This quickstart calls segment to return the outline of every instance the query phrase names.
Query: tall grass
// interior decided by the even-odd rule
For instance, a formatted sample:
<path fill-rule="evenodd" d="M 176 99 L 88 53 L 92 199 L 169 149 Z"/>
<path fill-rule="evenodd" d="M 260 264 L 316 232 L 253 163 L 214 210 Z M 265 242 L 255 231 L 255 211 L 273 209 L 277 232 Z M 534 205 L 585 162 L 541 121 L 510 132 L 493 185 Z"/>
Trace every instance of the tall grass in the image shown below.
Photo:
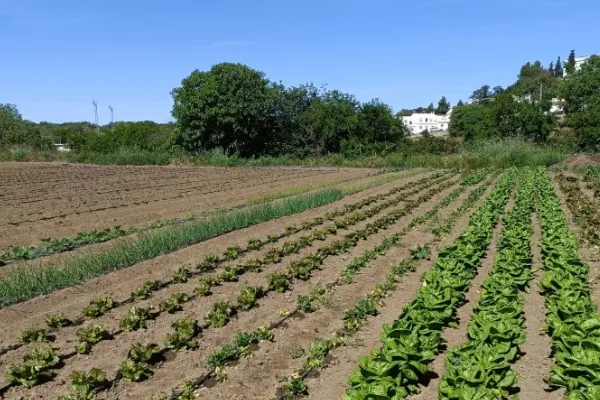
<path fill-rule="evenodd" d="M 197 155 L 191 155 L 183 153 L 153 152 L 123 149 L 109 154 L 72 152 L 59 154 L 43 153 L 5 152 L 0 154 L 0 161 L 64 161 L 108 165 L 150 165 L 189 164 L 205 166 L 220 166 L 224 167 L 245 166 L 265 167 L 272 166 L 344 167 L 395 168 L 427 167 L 472 169 L 485 167 L 504 168 L 515 166 L 549 166 L 564 160 L 570 155 L 557 147 L 539 145 L 518 139 L 480 141 L 472 143 L 462 143 L 452 152 L 430 153 L 416 145 L 400 146 L 399 151 L 382 156 L 347 157 L 341 154 L 334 154 L 317 157 L 300 158 L 290 155 L 274 157 L 266 156 L 255 159 L 246 159 L 228 155 L 216 150 Z"/>

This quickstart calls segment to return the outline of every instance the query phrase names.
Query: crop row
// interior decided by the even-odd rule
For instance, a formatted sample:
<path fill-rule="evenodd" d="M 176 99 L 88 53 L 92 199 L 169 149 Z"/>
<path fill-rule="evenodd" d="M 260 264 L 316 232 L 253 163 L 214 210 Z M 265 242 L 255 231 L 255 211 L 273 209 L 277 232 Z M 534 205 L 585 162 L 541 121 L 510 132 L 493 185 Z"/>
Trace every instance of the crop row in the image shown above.
<path fill-rule="evenodd" d="M 568 206 L 575 218 L 576 222 L 581 227 L 580 235 L 583 240 L 593 245 L 600 244 L 600 210 L 597 204 L 588 197 L 582 190 L 576 177 L 560 174 L 556 176 L 560 189 L 565 193 Z"/>
<path fill-rule="evenodd" d="M 344 328 L 336 332 L 334 339 L 317 339 L 309 346 L 308 355 L 303 366 L 300 370 L 286 378 L 286 386 L 280 390 L 283 394 L 278 399 L 282 400 L 307 394 L 307 385 L 303 382 L 315 370 L 320 370 L 326 366 L 326 356 L 340 344 L 344 343 L 352 335 L 360 329 L 368 316 L 374 316 L 378 314 L 378 307 L 382 305 L 381 301 L 396 289 L 396 281 L 407 272 L 414 271 L 419 262 L 430 258 L 430 247 L 441 240 L 441 236 L 435 236 L 434 240 L 427 242 L 412 249 L 409 256 L 393 266 L 383 282 L 376 284 L 373 290 L 366 294 L 364 298 L 359 300 L 353 308 L 343 311 Z M 479 199 L 491 181 L 488 182 L 479 187 L 475 188 L 456 210 L 445 219 L 444 223 L 450 231 L 457 218 L 473 206 Z M 366 268 L 366 262 L 373 261 L 380 254 L 385 254 L 383 248 L 381 252 L 377 252 L 377 256 L 370 257 L 373 251 L 368 250 L 361 256 L 354 259 L 344 270 L 338 282 L 349 283 L 353 280 L 347 280 L 348 269 L 353 270 L 357 268 L 357 262 L 361 262 L 359 269 Z M 436 214 L 440 206 L 445 207 L 455 198 L 455 191 L 450 194 L 436 206 Z M 386 237 L 376 249 L 383 247 L 391 239 Z M 415 217 L 408 226 L 414 226 L 421 217 Z M 478 180 L 474 180 L 472 184 L 480 182 Z M 319 294 L 314 297 L 319 301 Z"/>
<path fill-rule="evenodd" d="M 518 376 L 509 366 L 521 355 L 518 346 L 525 342 L 524 326 L 525 322 L 523 292 L 528 288 L 533 272 L 532 264 L 531 241 L 533 230 L 531 219 L 534 203 L 533 171 L 526 170 L 521 173 L 520 185 L 516 197 L 516 206 L 503 218 L 503 231 L 498 240 L 498 250 L 491 273 L 483 282 L 480 298 L 474 307 L 474 315 L 467 327 L 467 342 L 452 349 L 447 353 L 445 360 L 446 371 L 442 377 L 439 389 L 439 398 L 444 400 L 505 398 L 514 392 Z"/>
<path fill-rule="evenodd" d="M 165 231 L 156 231 L 143 233 L 134 241 L 117 243 L 100 254 L 79 255 L 58 264 L 46 264 L 34 269 L 23 268 L 12 271 L 4 280 L 0 281 L 0 306 L 26 300 L 40 294 L 75 285 L 107 272 L 128 267 L 141 261 L 174 251 L 228 232 L 331 203 L 344 197 L 345 191 L 329 189 L 304 196 L 292 198 L 279 203 L 270 203 L 245 209 L 205 220 L 182 225 Z M 434 176 L 446 176 L 449 172 L 435 174 Z M 426 176 L 425 180 L 434 178 Z"/>
<path fill-rule="evenodd" d="M 573 234 L 569 231 L 565 215 L 561 208 L 561 203 L 546 172 L 541 170 L 536 182 L 539 193 L 539 212 L 542 230 L 542 257 L 545 273 L 540 285 L 545 295 L 547 308 L 549 312 L 546 318 L 547 325 L 545 329 L 550 336 L 552 343 L 552 353 L 557 362 L 546 381 L 553 388 L 566 388 L 568 400 L 591 400 L 600 398 L 600 316 L 590 297 L 590 288 L 587 280 L 589 267 L 579 259 L 577 242 Z"/>
<path fill-rule="evenodd" d="M 319 267 L 328 256 L 340 254 L 357 245 L 359 240 L 375 233 L 380 229 L 385 229 L 398 219 L 434 195 L 441 189 L 456 184 L 452 181 L 447 181 L 440 187 L 435 187 L 400 210 L 394 210 L 366 226 L 366 228 L 346 235 L 343 239 L 332 243 L 317 250 L 315 254 L 311 254 L 298 261 L 293 262 L 289 267 L 287 273 L 280 273 L 276 272 L 266 277 L 270 288 L 266 289 L 259 287 L 244 287 L 238 299 L 238 305 L 233 305 L 226 302 L 218 302 L 214 304 L 211 311 L 205 316 L 205 324 L 200 325 L 197 321 L 189 320 L 180 320 L 173 324 L 174 332 L 166 338 L 164 348 L 156 351 L 163 353 L 171 349 L 194 348 L 198 345 L 195 339 L 201 332 L 209 327 L 220 327 L 226 325 L 235 313 L 254 307 L 257 303 L 257 299 L 265 295 L 270 291 L 282 292 L 288 290 L 294 279 L 306 280 L 310 278 L 311 271 Z M 210 281 L 203 280 L 200 287 L 203 292 L 190 295 L 183 293 L 173 293 L 170 299 L 160 303 L 160 312 L 133 306 L 125 317 L 121 320 L 120 329 L 110 333 L 98 325 L 92 325 L 78 330 L 77 334 L 80 341 L 76 348 L 76 352 L 61 355 L 61 360 L 65 360 L 73 356 L 77 353 L 88 353 L 92 346 L 108 338 L 113 338 L 126 331 L 133 331 L 146 328 L 148 320 L 155 318 L 158 313 L 166 312 L 173 313 L 181 310 L 181 305 L 199 295 L 206 295 L 211 294 L 203 289 L 208 285 L 218 284 L 218 278 Z M 106 299 L 94 304 L 97 314 L 102 314 L 110 308 L 110 300 Z M 131 380 L 138 380 L 147 377 L 142 372 L 139 378 L 132 379 L 132 373 L 123 373 L 120 368 L 119 376 Z M 234 280 L 237 275 L 234 271 L 231 275 L 218 277 L 224 280 Z M 136 366 L 124 364 L 128 368 L 136 369 Z M 147 370 L 146 366 L 135 371 Z"/>
<path fill-rule="evenodd" d="M 600 167 L 586 167 L 583 171 L 584 180 L 587 184 L 588 189 L 592 190 L 595 198 L 600 199 Z"/>
<path fill-rule="evenodd" d="M 163 281 L 149 281 L 134 290 L 129 298 L 119 302 L 115 301 L 111 298 L 99 298 L 94 300 L 82 310 L 82 315 L 71 320 L 62 315 L 47 315 L 46 322 L 49 327 L 50 331 L 24 331 L 22 343 L 33 342 L 32 338 L 47 338 L 49 333 L 57 330 L 65 326 L 77 326 L 82 324 L 87 320 L 95 318 L 105 314 L 110 310 L 144 299 L 150 298 L 153 293 L 170 286 L 186 282 L 194 276 L 213 270 L 227 262 L 233 261 L 249 251 L 258 250 L 269 243 L 274 243 L 287 236 L 303 230 L 309 230 L 316 226 L 323 224 L 325 220 L 333 221 L 333 225 L 328 226 L 321 230 L 314 231 L 311 235 L 301 237 L 297 240 L 285 242 L 281 247 L 270 249 L 263 258 L 250 260 L 242 265 L 229 265 L 220 276 L 212 278 L 207 281 L 202 281 L 197 293 L 201 296 L 210 295 L 210 286 L 214 286 L 223 281 L 237 280 L 239 276 L 247 272 L 258 272 L 265 266 L 279 262 L 286 256 L 297 253 L 302 249 L 309 246 L 316 240 L 325 240 L 327 236 L 337 233 L 338 228 L 346 229 L 398 203 L 423 189 L 434 185 L 444 178 L 433 180 L 425 178 L 415 184 L 414 189 L 408 192 L 403 192 L 410 184 L 394 188 L 382 195 L 371 196 L 328 213 L 323 217 L 305 220 L 300 227 L 293 225 L 285 228 L 285 232 L 278 235 L 270 235 L 263 240 L 259 239 L 250 239 L 248 246 L 244 249 L 237 247 L 229 247 L 222 256 L 208 255 L 197 266 L 196 272 L 182 266 L 175 271 L 170 279 Z M 402 191 L 403 193 L 361 213 L 360 209 L 373 203 Z M 0 350 L 0 355 L 22 346 L 16 344 Z M 344 216 L 351 211 L 357 211 L 352 214 Z M 187 300 L 193 300 L 193 296 Z"/>
<path fill-rule="evenodd" d="M 31 260 L 50 255 L 74 250 L 92 244 L 104 242 L 135 233 L 143 232 L 167 226 L 177 225 L 205 218 L 215 214 L 215 210 L 196 214 L 190 214 L 183 218 L 173 218 L 162 220 L 158 220 L 141 228 L 133 227 L 123 228 L 119 227 L 109 228 L 99 231 L 82 231 L 71 237 L 53 238 L 43 238 L 38 246 L 18 246 L 10 247 L 0 255 L 0 266 L 9 264 L 19 260 Z M 399 177 L 391 173 L 389 176 L 383 176 L 358 186 L 352 190 L 345 191 L 345 195 L 351 194 L 379 184 L 387 183 Z M 297 193 L 292 190 L 288 190 L 280 196 L 271 196 L 263 201 L 258 200 L 230 208 L 226 210 L 220 209 L 220 213 L 233 211 L 248 206 L 275 200 L 280 198 L 302 193 L 309 190 L 304 190 Z M 302 189 L 314 189 L 332 186 L 332 181 L 326 181 Z M 414 174 L 402 174 L 403 178 Z M 336 185 L 345 181 L 333 181 Z"/>
<path fill-rule="evenodd" d="M 515 178 L 515 170 L 509 170 L 503 176 L 494 190 L 481 207 L 471 216 L 469 225 L 463 234 L 449 247 L 442 249 L 431 271 L 424 275 L 422 287 L 418 291 L 415 299 L 405 307 L 399 318 L 392 325 L 384 325 L 381 337 L 382 347 L 378 350 L 373 350 L 371 355 L 359 358 L 359 369 L 350 376 L 348 389 L 344 398 L 350 400 L 377 398 L 399 399 L 419 391 L 418 382 L 426 376 L 429 364 L 442 347 L 441 333 L 445 326 L 456 326 L 456 310 L 464 300 L 466 291 L 491 241 L 493 230 L 504 207 L 513 190 Z"/>

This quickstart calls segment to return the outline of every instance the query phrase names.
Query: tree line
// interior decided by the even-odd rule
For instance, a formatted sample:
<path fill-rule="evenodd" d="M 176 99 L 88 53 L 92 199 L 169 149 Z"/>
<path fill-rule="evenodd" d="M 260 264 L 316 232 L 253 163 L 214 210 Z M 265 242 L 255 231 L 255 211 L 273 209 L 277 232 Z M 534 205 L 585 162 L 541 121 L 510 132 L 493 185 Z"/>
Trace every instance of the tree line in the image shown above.
<path fill-rule="evenodd" d="M 475 90 L 471 96 L 469 105 L 460 104 L 453 110 L 449 131 L 452 136 L 463 137 L 467 140 L 476 140 L 500 137 L 517 137 L 541 143 L 559 144 L 573 151 L 600 151 L 600 57 L 593 56 L 576 71 L 575 50 L 571 50 L 567 62 L 561 63 L 560 56 L 556 63 L 552 63 L 545 69 L 540 61 L 528 62 L 521 67 L 517 81 L 505 89 L 498 86 L 492 89 L 487 84 Z M 568 74 L 563 75 L 563 68 Z"/>

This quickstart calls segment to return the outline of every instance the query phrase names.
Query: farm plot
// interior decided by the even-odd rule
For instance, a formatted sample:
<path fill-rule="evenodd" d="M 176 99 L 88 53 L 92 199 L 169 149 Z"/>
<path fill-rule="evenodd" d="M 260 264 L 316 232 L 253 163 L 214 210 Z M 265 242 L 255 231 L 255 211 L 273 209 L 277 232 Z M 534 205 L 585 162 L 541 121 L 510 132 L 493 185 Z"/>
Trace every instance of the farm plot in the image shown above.
<path fill-rule="evenodd" d="M 468 172 L 434 171 L 394 180 L 346 196 L 335 202 L 230 231 L 200 243 L 191 244 L 167 254 L 143 258 L 113 272 L 91 279 L 77 287 L 49 290 L 49 294 L 0 308 L 0 324 L 11 327 L 0 332 L 0 368 L 8 370 L 0 394 L 7 398 L 115 399 L 174 399 L 215 398 L 238 399 L 290 399 L 308 396 L 315 399 L 464 399 L 539 398 L 600 399 L 600 317 L 592 299 L 587 266 L 579 256 L 577 244 L 565 216 L 574 198 L 564 197 L 545 169 L 511 169 L 503 171 L 483 170 Z"/>
<path fill-rule="evenodd" d="M 0 199 L 0 249 L 5 250 L 8 246 L 35 245 L 43 238 L 72 236 L 83 231 L 101 230 L 117 226 L 130 227 L 145 225 L 161 219 L 183 217 L 219 207 L 229 207 L 241 204 L 254 196 L 262 196 L 289 188 L 322 182 L 351 181 L 373 174 L 374 170 L 289 169 L 170 167 L 123 167 L 103 166 L 2 163 L 0 167 L 0 180 L 3 184 Z"/>

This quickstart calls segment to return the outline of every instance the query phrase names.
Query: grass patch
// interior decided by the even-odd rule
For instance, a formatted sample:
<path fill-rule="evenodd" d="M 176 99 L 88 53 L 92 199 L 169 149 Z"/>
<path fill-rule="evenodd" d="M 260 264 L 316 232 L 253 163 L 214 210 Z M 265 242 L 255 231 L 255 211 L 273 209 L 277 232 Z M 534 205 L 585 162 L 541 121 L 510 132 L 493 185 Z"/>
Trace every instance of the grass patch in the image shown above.
<path fill-rule="evenodd" d="M 89 254 L 77 256 L 62 263 L 56 264 L 49 263 L 36 267 L 25 266 L 16 268 L 0 281 L 0 307 L 27 300 L 36 296 L 82 283 L 92 278 L 117 270 L 129 267 L 139 262 L 189 246 L 229 232 L 332 203 L 341 199 L 347 195 L 404 177 L 408 173 L 391 173 L 342 190 L 331 188 L 277 202 L 253 206 L 233 212 L 223 213 L 208 219 L 175 226 L 165 230 L 151 231 L 140 234 L 137 239 L 118 243 L 98 254 Z M 409 176 L 416 173 L 410 171 Z"/>

